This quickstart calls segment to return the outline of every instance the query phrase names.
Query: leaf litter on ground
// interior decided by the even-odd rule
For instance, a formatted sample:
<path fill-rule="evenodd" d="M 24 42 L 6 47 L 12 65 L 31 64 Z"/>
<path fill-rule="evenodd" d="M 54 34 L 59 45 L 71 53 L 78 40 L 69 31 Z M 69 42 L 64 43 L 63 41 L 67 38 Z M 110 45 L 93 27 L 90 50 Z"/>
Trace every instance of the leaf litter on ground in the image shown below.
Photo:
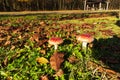
<path fill-rule="evenodd" d="M 72 56 L 66 59 L 64 59 L 64 53 L 54 53 L 52 56 L 52 47 L 48 47 L 47 40 L 48 42 L 49 37 L 55 36 L 63 37 L 64 39 L 68 39 L 68 38 L 71 40 L 73 41 L 73 45 L 76 46 L 75 36 L 78 34 L 85 33 L 89 33 L 95 36 L 95 37 L 98 41 L 102 38 L 103 39 L 107 39 L 111 38 L 115 35 L 116 35 L 120 38 L 119 36 L 120 32 L 119 33 L 120 27 L 116 26 L 115 23 L 117 19 L 112 17 L 113 18 L 107 17 L 103 17 L 105 18 L 87 18 L 83 20 L 79 19 L 73 20 L 66 20 L 54 21 L 48 22 L 48 20 L 37 20 L 36 18 L 28 19 L 22 18 L 5 20 L 1 20 L 0 23 L 0 46 L 5 48 L 10 47 L 11 50 L 14 50 L 18 48 L 24 48 L 25 45 L 30 45 L 28 41 L 28 40 L 32 41 L 34 45 L 32 46 L 36 48 L 39 47 L 42 49 L 37 52 L 41 53 L 43 53 L 38 55 L 40 56 L 36 56 L 36 58 L 38 57 L 37 61 L 41 63 L 41 62 L 46 63 L 50 63 L 50 67 L 54 70 L 56 71 L 54 75 L 60 76 L 61 75 L 65 73 L 62 69 L 61 64 L 64 63 L 64 60 L 68 60 L 71 64 L 78 61 L 77 58 Z M 120 51 L 119 44 L 117 45 L 111 45 L 115 43 L 113 43 L 109 46 L 102 44 L 107 42 L 102 41 L 104 42 L 102 43 L 98 43 L 98 48 L 102 49 L 100 50 L 106 50 L 106 48 L 108 52 L 112 52 L 118 55 L 120 54 Z M 111 58 L 108 56 L 106 56 L 110 58 L 107 58 L 103 55 L 100 60 L 104 62 L 108 62 L 112 64 L 119 64 L 119 62 L 120 58 L 113 57 Z M 97 69 L 101 73 L 105 71 L 107 73 L 117 73 L 112 70 L 108 69 L 103 68 L 105 67 L 101 67 Z M 6 65 L 5 69 L 9 63 L 9 61 L 8 56 L 5 56 L 3 60 L 2 58 L 3 64 L 5 67 Z M 11 58 L 13 62 L 18 58 L 20 58 L 23 54 L 24 53 L 18 55 L 22 55 L 20 56 L 16 56 L 14 53 L 13 56 Z M 94 48 L 94 44 L 92 46 L 91 48 Z M 41 56 L 42 54 L 43 58 L 41 60 Z M 45 73 L 41 75 L 45 75 L 47 73 Z M 50 57 L 50 62 L 47 60 L 49 60 Z M 70 38 L 74 38 L 72 39 L 70 39 Z M 97 67 L 93 68 L 96 69 L 96 68 Z M 47 54 L 50 53 L 51 53 L 51 54 Z M 45 56 L 46 58 L 43 57 Z M 112 27 L 111 25 L 112 23 Z M 118 40 L 117 42 L 119 42 Z M 69 53 L 68 51 L 67 53 Z M 4 54 L 3 52 L 2 54 Z M 2 57 L 1 55 L 0 57 Z M 14 55 L 14 59 L 13 57 Z M 40 72 L 39 74 L 41 74 Z M 51 74 L 53 74 L 52 72 Z M 110 51 L 111 50 L 113 51 Z M 24 63 L 24 60 L 23 61 Z"/>

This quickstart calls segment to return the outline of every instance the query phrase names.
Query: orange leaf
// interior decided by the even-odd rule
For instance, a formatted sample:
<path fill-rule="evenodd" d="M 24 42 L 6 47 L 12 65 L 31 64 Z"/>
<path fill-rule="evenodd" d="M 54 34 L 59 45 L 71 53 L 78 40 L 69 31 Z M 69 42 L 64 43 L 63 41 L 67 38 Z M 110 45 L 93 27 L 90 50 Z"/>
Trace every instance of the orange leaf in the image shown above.
<path fill-rule="evenodd" d="M 74 63 L 78 61 L 78 59 L 74 56 L 69 57 L 68 59 L 70 63 Z"/>
<path fill-rule="evenodd" d="M 106 69 L 106 72 L 110 74 L 116 74 L 116 72 L 112 70 L 108 69 Z"/>
<path fill-rule="evenodd" d="M 40 80 L 49 80 L 47 76 L 45 75 L 43 76 L 41 76 Z"/>
<path fill-rule="evenodd" d="M 36 61 L 41 64 L 45 64 L 49 62 L 46 58 L 42 57 L 38 57 L 37 59 L 36 57 Z"/>
<path fill-rule="evenodd" d="M 57 73 L 56 71 L 56 74 L 53 76 L 57 76 L 61 77 L 64 73 L 62 69 L 59 69 Z"/>
<path fill-rule="evenodd" d="M 46 50 L 40 50 L 41 55 L 42 54 L 46 54 Z"/>
<path fill-rule="evenodd" d="M 5 46 L 9 45 L 11 42 L 12 41 L 6 41 L 4 45 Z"/>

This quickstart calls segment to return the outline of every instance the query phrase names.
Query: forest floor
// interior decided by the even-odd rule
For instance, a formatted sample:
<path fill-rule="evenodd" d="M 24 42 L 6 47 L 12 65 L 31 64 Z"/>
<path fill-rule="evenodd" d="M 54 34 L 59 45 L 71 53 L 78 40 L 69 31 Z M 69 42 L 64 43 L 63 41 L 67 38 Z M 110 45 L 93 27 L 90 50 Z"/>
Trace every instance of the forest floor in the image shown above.
<path fill-rule="evenodd" d="M 9 15 L 8 16 L 4 14 L 0 16 L 0 80 L 55 80 L 120 80 L 120 20 L 115 16 L 113 16 L 114 12 L 111 12 L 112 16 L 108 16 L 110 15 L 105 13 L 94 14 L 90 14 L 84 13 L 82 15 L 76 12 L 81 12 L 82 14 L 82 11 L 46 11 L 46 13 L 53 13 L 51 14 L 45 14 L 45 11 L 41 11 L 42 15 L 36 15 L 36 11 L 30 12 L 25 11 L 23 12 L 11 12 L 5 13 Z M 94 41 L 92 43 L 88 44 L 88 48 L 86 48 L 86 52 L 82 47 L 81 42 L 77 41 L 76 37 L 81 34 L 89 34 L 94 37 Z M 63 43 L 58 46 L 58 50 L 54 50 L 54 46 L 50 45 L 47 41 L 52 37 L 60 37 L 63 39 Z M 73 14 L 64 14 L 63 16 L 63 12 L 66 13 L 75 13 Z M 23 15 L 19 16 L 20 13 L 24 13 Z M 53 14 L 56 13 L 62 13 L 62 15 L 60 14 Z M 26 15 L 29 13 L 31 15 Z M 34 12 L 35 14 L 32 13 Z M 13 16 L 16 15 L 18 16 Z"/>

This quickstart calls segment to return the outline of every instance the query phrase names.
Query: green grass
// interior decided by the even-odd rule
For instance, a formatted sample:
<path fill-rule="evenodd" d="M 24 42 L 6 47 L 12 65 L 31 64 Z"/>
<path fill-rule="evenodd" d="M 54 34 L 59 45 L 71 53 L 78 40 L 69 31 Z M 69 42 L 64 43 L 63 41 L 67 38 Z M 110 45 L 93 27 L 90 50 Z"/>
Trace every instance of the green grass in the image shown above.
<path fill-rule="evenodd" d="M 74 19 L 66 19 L 60 20 L 62 16 L 63 15 L 59 15 L 59 17 L 50 19 L 50 17 L 46 16 L 42 16 L 46 19 L 41 18 L 43 17 L 38 15 L 36 16 L 31 16 L 9 17 L 5 17 L 0 19 L 0 30 L 1 28 L 0 37 L 0 75 L 2 80 L 39 80 L 42 76 L 46 75 L 50 80 L 97 80 L 105 79 L 104 80 L 108 79 L 113 80 L 117 80 L 120 76 L 116 74 L 120 73 L 120 41 L 120 28 L 116 23 L 119 19 L 113 16 L 113 17 L 84 18 Z M 43 57 L 50 61 L 50 57 L 52 56 L 54 52 L 54 48 L 53 46 L 49 47 L 48 41 L 50 37 L 55 36 L 63 38 L 64 42 L 60 45 L 58 47 L 58 52 L 61 52 L 65 54 L 64 58 L 64 62 L 62 63 L 60 68 L 63 70 L 64 74 L 63 73 L 61 77 L 56 77 L 53 75 L 57 73 L 55 70 L 51 68 L 50 63 L 42 64 L 37 62 L 35 58 L 42 57 Z M 84 54 L 84 52 L 81 48 L 81 43 L 76 40 L 76 35 L 81 34 L 83 33 L 87 33 L 91 34 L 95 38 L 94 42 L 88 45 L 87 54 Z M 73 64 L 69 59 L 70 57 L 74 57 L 76 58 L 72 60 Z M 39 23 L 43 21 L 44 22 L 43 24 Z M 45 53 L 41 52 L 45 50 Z"/>

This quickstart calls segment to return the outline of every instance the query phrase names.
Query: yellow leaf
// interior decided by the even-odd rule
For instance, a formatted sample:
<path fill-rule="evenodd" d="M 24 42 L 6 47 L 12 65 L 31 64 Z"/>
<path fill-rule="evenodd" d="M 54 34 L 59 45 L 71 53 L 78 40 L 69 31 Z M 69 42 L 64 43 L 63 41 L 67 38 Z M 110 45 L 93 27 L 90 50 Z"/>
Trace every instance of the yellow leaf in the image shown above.
<path fill-rule="evenodd" d="M 38 57 L 37 59 L 36 57 L 36 61 L 41 64 L 45 64 L 50 62 L 45 58 L 43 57 Z"/>

